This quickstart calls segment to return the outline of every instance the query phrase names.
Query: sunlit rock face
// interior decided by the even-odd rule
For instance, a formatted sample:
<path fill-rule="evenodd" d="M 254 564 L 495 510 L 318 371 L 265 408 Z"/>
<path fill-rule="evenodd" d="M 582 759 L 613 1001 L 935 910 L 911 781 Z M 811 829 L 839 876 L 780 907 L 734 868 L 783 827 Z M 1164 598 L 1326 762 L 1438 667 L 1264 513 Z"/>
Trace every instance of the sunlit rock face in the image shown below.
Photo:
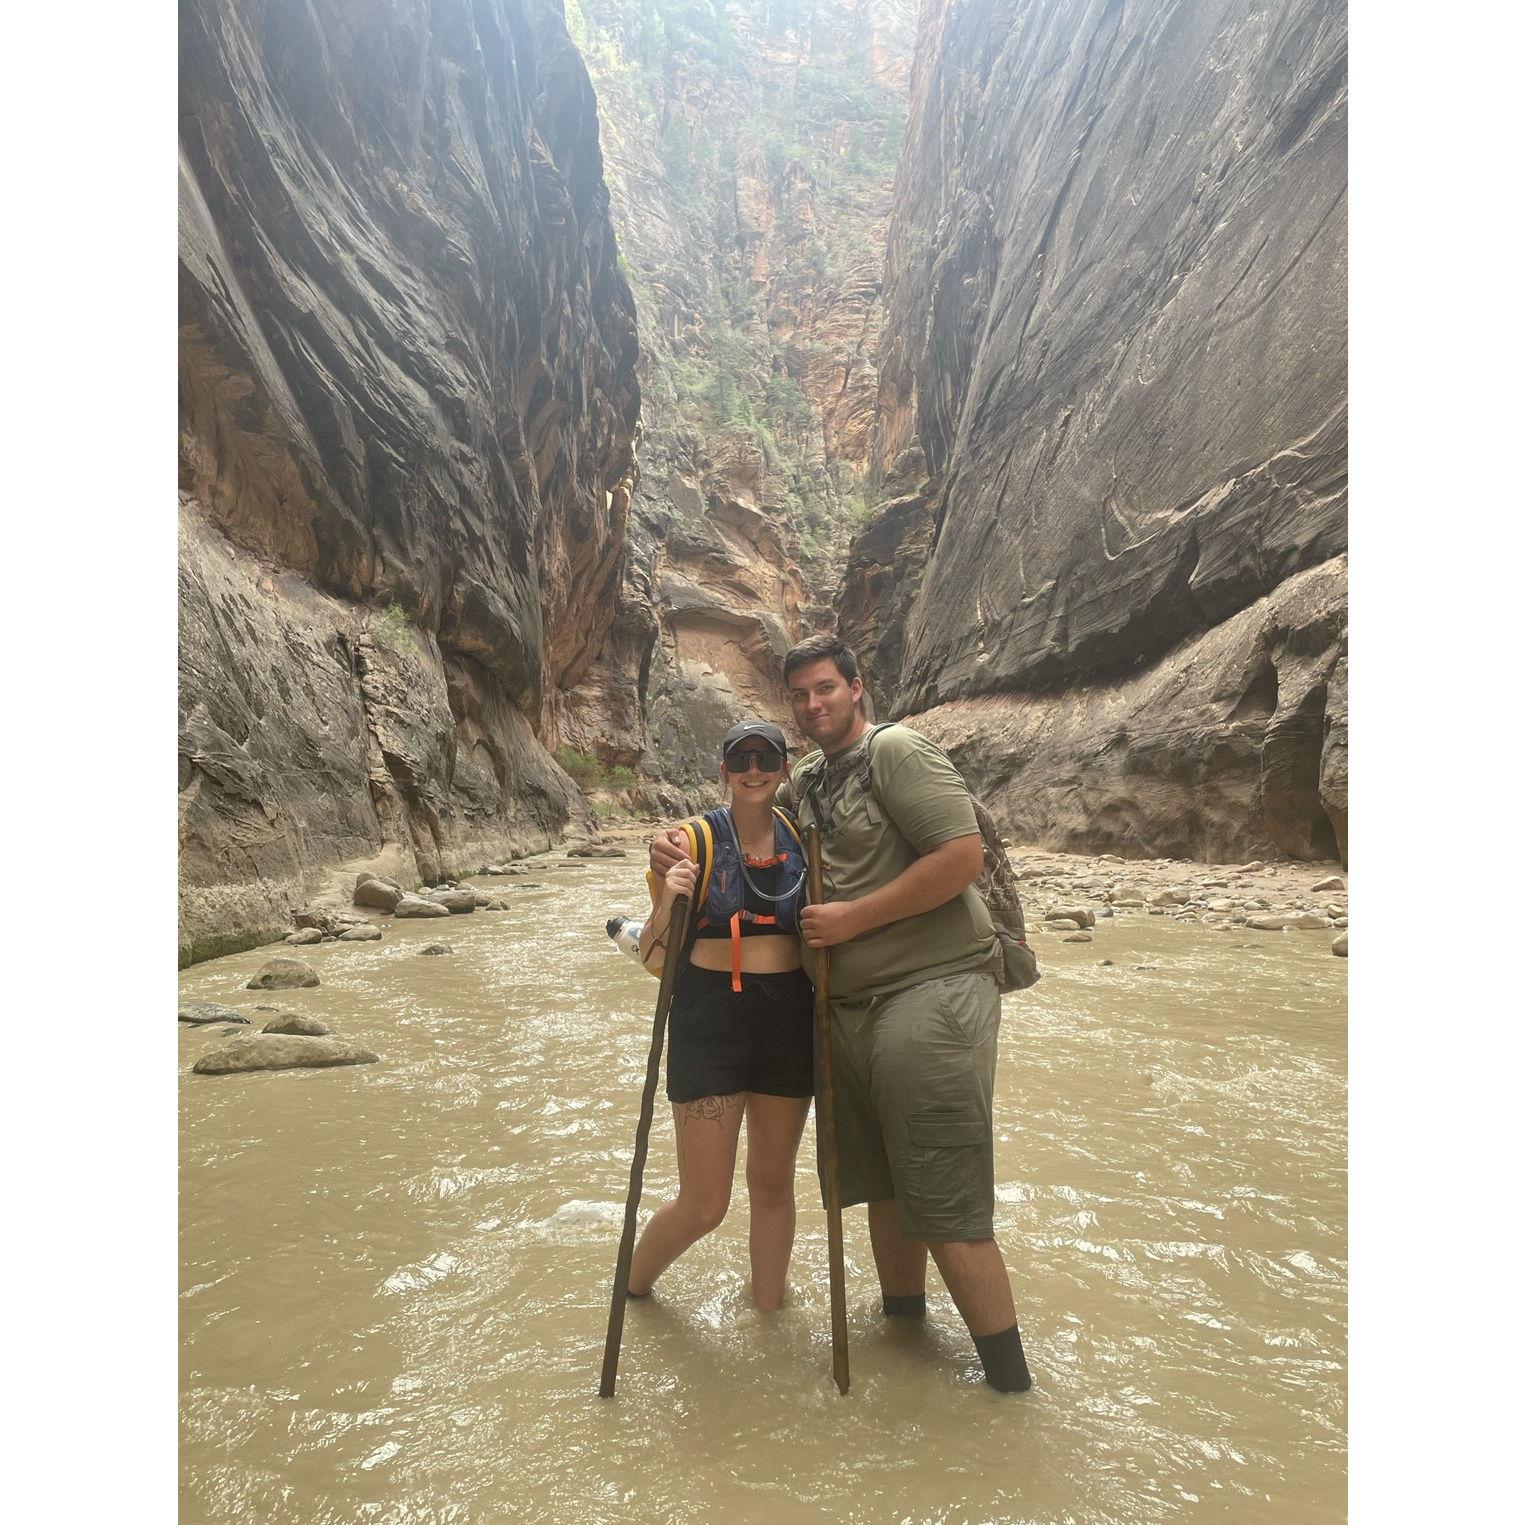
<path fill-rule="evenodd" d="M 854 516 L 862 514 L 877 395 L 882 262 L 913 46 L 915 0 L 568 0 L 568 21 L 595 83 L 613 218 L 639 309 L 643 419 L 625 579 L 608 659 L 573 693 L 565 724 L 584 751 L 643 773 L 648 799 L 697 801 L 715 777 L 718 740 L 741 714 L 761 714 L 792 728 L 782 700 L 780 658 L 790 643 L 825 626 Z"/>
<path fill-rule="evenodd" d="M 187 0 L 181 9 L 181 336 L 183 945 L 200 951 L 274 927 L 336 862 L 391 853 L 400 873 L 430 876 L 475 867 L 477 853 L 549 838 L 581 801 L 549 756 L 564 695 L 584 681 L 615 621 L 639 407 L 633 303 L 616 263 L 591 87 L 554 0 L 395 0 L 381 7 L 327 0 Z"/>
<path fill-rule="evenodd" d="M 853 548 L 839 611 L 845 636 L 865 643 L 881 708 L 909 714 L 991 695 L 1013 698 L 1030 724 L 1046 706 L 1066 723 L 1021 743 L 1002 776 L 1010 820 L 1054 843 L 1234 851 L 1244 843 L 1311 857 L 1344 849 L 1344 722 L 1346 33 L 1343 9 L 1301 0 L 1273 9 L 1232 0 L 1197 5 L 933 0 L 923 9 L 907 134 L 890 231 L 874 470 L 898 492 L 899 504 Z M 1232 779 L 1233 805 L 1203 810 L 1197 824 L 1150 825 L 1148 802 L 1162 747 L 1176 781 Z M 1069 772 L 1075 797 L 1046 811 L 1018 797 Z M 1138 784 L 1136 820 L 1117 828 L 1101 805 Z M 1318 568 L 1318 599 L 1279 599 L 1283 587 Z M 1111 782 L 1090 801 L 1082 782 L 1098 767 Z M 1235 620 L 1233 642 L 1208 639 Z"/>

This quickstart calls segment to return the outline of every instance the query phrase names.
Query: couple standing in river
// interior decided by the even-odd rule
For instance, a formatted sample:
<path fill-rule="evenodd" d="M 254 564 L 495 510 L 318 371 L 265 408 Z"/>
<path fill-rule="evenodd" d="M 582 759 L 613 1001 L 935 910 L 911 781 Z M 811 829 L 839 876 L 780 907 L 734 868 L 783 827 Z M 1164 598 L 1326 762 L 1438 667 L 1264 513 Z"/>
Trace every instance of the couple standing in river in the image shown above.
<path fill-rule="evenodd" d="M 865 1206 L 885 1317 L 924 1318 L 929 1253 L 971 1333 L 989 1384 L 1004 1392 L 1031 1387 L 1003 1256 L 994 1238 L 992 1103 L 998 1026 L 1000 948 L 988 910 L 974 887 L 983 863 L 982 837 L 964 781 L 939 750 L 906 726 L 869 727 L 856 656 L 841 640 L 822 635 L 795 646 L 784 659 L 784 678 L 795 723 L 816 748 L 791 771 L 782 730 L 757 720 L 734 727 L 722 744 L 721 778 L 731 805 L 656 836 L 649 849 L 653 908 L 642 933 L 640 954 L 650 967 L 664 957 L 672 909 L 679 895 L 692 896 L 697 932 L 673 993 L 668 1087 L 677 1138 L 680 1194 L 650 1219 L 631 1261 L 630 1294 L 645 1297 L 666 1266 L 721 1222 L 729 1205 L 740 1127 L 747 1124 L 752 1296 L 761 1309 L 781 1306 L 793 1241 L 795 1160 L 813 1089 L 810 973 L 816 950 L 831 948 L 831 1027 L 841 1203 Z M 820 828 L 827 877 L 824 903 L 808 904 L 797 820 Z"/>

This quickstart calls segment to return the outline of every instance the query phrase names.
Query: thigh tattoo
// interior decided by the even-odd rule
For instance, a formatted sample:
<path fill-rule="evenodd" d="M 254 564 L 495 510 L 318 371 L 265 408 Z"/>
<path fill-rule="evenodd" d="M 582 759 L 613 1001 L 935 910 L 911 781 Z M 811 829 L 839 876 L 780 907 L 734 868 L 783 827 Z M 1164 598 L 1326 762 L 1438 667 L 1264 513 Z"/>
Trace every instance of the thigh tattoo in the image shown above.
<path fill-rule="evenodd" d="M 710 1121 L 721 1124 L 727 1113 L 741 1108 L 744 1093 L 735 1093 L 730 1095 L 705 1097 L 683 1105 L 684 1121 Z"/>

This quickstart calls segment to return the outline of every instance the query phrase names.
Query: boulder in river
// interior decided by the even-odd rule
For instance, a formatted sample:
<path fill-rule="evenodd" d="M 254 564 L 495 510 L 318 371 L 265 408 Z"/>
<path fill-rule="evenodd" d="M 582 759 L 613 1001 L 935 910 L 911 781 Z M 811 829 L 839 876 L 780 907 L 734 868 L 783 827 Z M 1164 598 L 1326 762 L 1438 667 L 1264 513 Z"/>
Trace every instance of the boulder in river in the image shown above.
<path fill-rule="evenodd" d="M 1334 939 L 1332 945 L 1332 952 L 1335 957 L 1348 958 L 1348 933 L 1344 932 Z"/>
<path fill-rule="evenodd" d="M 284 940 L 287 944 L 302 946 L 318 944 L 324 940 L 324 933 L 317 927 L 304 927 L 286 936 Z"/>
<path fill-rule="evenodd" d="M 1067 917 L 1059 917 L 1052 916 L 1045 918 L 1046 930 L 1060 932 L 1073 932 L 1081 930 L 1081 923 Z"/>
<path fill-rule="evenodd" d="M 406 894 L 395 908 L 394 913 L 398 918 L 417 918 L 421 919 L 447 917 L 451 914 L 448 908 L 434 900 Z"/>
<path fill-rule="evenodd" d="M 429 899 L 446 909 L 449 914 L 455 915 L 472 914 L 477 908 L 477 892 L 469 888 L 458 888 L 430 891 Z"/>
<path fill-rule="evenodd" d="M 625 849 L 611 846 L 584 845 L 568 849 L 568 856 L 575 858 L 622 858 L 628 855 Z"/>
<path fill-rule="evenodd" d="M 198 1059 L 193 1068 L 194 1074 L 217 1075 L 268 1070 L 378 1063 L 379 1055 L 355 1044 L 334 1037 L 278 1034 L 266 1032 L 237 1040 Z"/>
<path fill-rule="evenodd" d="M 1252 916 L 1248 919 L 1247 924 L 1251 929 L 1270 931 L 1283 931 L 1289 923 L 1289 919 L 1286 915 L 1268 914 Z"/>
<path fill-rule="evenodd" d="M 1289 916 L 1286 920 L 1286 926 L 1290 929 L 1310 930 L 1319 929 L 1329 929 L 1332 925 L 1331 918 L 1316 913 L 1300 912 Z"/>
<path fill-rule="evenodd" d="M 420 951 L 420 955 L 441 956 L 453 954 L 453 948 L 449 945 L 441 943 L 432 943 L 423 947 Z"/>
<path fill-rule="evenodd" d="M 295 959 L 275 958 L 262 965 L 249 980 L 245 988 L 259 990 L 310 988 L 318 986 L 320 982 L 318 975 L 308 964 Z"/>
<path fill-rule="evenodd" d="M 272 1020 L 261 1029 L 261 1033 L 327 1037 L 331 1032 L 330 1027 L 313 1017 L 296 1013 L 285 1013 Z"/>
<path fill-rule="evenodd" d="M 249 1024 L 249 1019 L 233 1008 L 218 1003 L 206 1002 L 184 1003 L 179 1006 L 179 1022 L 198 1025 L 222 1022 Z"/>
<path fill-rule="evenodd" d="M 373 923 L 353 927 L 340 934 L 339 940 L 359 942 L 363 941 L 380 940 L 382 936 L 382 929 Z"/>
<path fill-rule="evenodd" d="M 1095 926 L 1095 913 L 1084 907 L 1074 906 L 1055 909 L 1047 913 L 1044 919 L 1052 923 L 1062 920 L 1068 920 L 1074 922 L 1078 928 L 1082 929 Z"/>
<path fill-rule="evenodd" d="M 356 886 L 353 897 L 354 905 L 389 911 L 394 911 L 406 892 L 394 882 L 377 878 L 365 878 Z"/>

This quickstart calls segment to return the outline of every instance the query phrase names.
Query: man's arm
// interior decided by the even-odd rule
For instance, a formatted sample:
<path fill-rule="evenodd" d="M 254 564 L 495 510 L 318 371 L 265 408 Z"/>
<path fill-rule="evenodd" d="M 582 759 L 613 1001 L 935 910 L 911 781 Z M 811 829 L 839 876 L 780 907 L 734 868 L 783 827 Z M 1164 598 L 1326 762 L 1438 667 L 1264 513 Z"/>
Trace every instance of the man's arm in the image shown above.
<path fill-rule="evenodd" d="M 653 838 L 649 846 L 649 869 L 658 879 L 665 879 L 668 872 L 674 865 L 690 857 L 687 833 L 678 826 L 659 831 Z"/>
<path fill-rule="evenodd" d="M 983 867 L 983 840 L 977 832 L 948 840 L 925 853 L 888 884 L 859 899 L 807 906 L 801 914 L 801 927 L 805 942 L 812 947 L 829 947 L 895 921 L 921 914 L 948 902 L 977 880 Z"/>

